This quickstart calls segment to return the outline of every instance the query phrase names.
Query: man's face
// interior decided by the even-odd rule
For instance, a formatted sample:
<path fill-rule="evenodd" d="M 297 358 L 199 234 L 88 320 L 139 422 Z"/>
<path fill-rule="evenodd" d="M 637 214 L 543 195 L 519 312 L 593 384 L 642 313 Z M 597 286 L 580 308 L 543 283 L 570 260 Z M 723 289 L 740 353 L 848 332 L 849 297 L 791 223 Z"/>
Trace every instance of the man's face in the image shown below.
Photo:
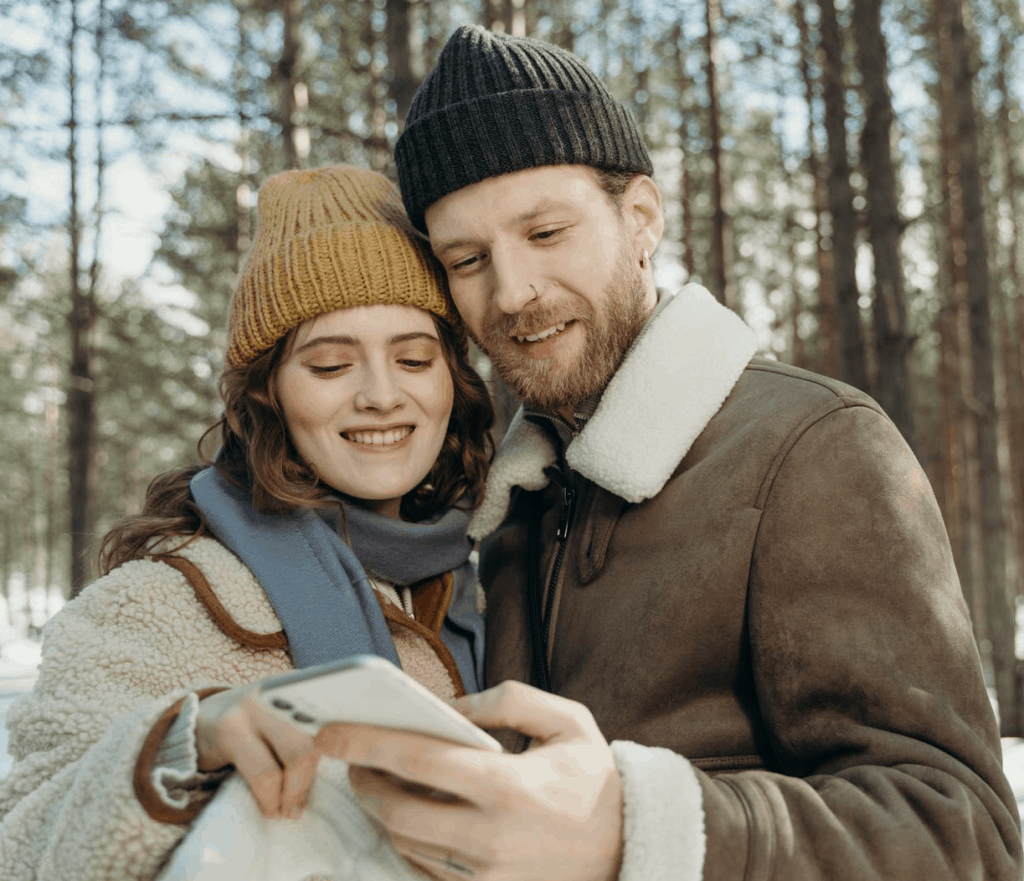
<path fill-rule="evenodd" d="M 445 267 L 454 301 L 472 336 L 516 394 L 530 404 L 565 414 L 605 387 L 654 306 L 656 297 L 639 268 L 639 249 L 620 210 L 599 185 L 595 173 L 588 167 L 563 165 L 534 168 L 490 178 L 447 195 L 429 207 L 425 216 L 433 250 Z"/>

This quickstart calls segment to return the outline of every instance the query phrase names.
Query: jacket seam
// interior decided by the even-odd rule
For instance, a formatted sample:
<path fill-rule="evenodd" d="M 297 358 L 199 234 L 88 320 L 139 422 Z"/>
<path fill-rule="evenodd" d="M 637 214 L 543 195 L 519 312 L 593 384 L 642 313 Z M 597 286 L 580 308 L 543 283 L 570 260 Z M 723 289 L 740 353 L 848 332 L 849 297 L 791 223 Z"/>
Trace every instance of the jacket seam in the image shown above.
<path fill-rule="evenodd" d="M 193 590 L 196 597 L 222 632 L 237 642 L 245 646 L 260 649 L 287 649 L 289 644 L 284 630 L 271 633 L 259 633 L 244 628 L 234 619 L 221 602 L 200 568 L 196 564 L 184 557 L 169 555 L 154 555 L 152 559 L 166 564 L 183 575 Z"/>
<path fill-rule="evenodd" d="M 753 507 L 757 510 L 763 511 L 776 477 L 791 451 L 807 431 L 833 413 L 849 409 L 863 408 L 878 413 L 876 409 L 865 402 L 838 395 L 834 400 L 824 405 L 797 424 L 779 446 L 779 450 L 767 469 L 757 493 Z"/>
<path fill-rule="evenodd" d="M 848 394 L 834 388 L 839 381 L 830 379 L 816 374 L 805 372 L 795 377 L 792 371 L 797 368 L 768 360 L 763 360 L 759 363 L 754 363 L 753 359 L 747 363 L 746 369 L 779 375 L 816 385 L 826 390 L 832 395 L 839 398 L 849 398 Z"/>
<path fill-rule="evenodd" d="M 764 768 L 764 758 L 756 753 L 747 755 L 695 757 L 688 757 L 689 761 L 697 767 L 709 773 L 717 773 Z"/>
<path fill-rule="evenodd" d="M 769 822 L 764 825 L 766 857 L 765 865 L 761 868 L 757 864 L 757 853 L 755 829 L 757 813 L 752 803 L 755 799 L 759 801 L 771 812 L 756 779 L 748 778 L 751 784 L 750 794 L 727 776 L 716 777 L 734 792 L 743 807 L 747 828 L 747 840 L 748 844 L 746 864 L 743 877 L 745 881 L 756 881 L 772 877 L 772 866 L 776 849 L 776 834 L 774 824 Z"/>

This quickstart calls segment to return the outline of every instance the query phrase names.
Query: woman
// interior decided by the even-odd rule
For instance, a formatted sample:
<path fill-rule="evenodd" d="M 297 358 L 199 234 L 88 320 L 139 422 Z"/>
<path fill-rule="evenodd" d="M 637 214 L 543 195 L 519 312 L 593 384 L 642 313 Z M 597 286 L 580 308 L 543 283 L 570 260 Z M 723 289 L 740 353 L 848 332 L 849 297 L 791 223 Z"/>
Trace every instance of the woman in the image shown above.
<path fill-rule="evenodd" d="M 280 174 L 266 182 L 259 197 L 259 232 L 232 301 L 219 447 L 214 466 L 173 471 L 153 481 L 142 515 L 128 519 L 106 536 L 101 551 L 102 576 L 48 624 L 38 686 L 9 711 L 10 749 L 17 763 L 0 788 L 0 878 L 152 879 L 232 767 L 246 780 L 265 818 L 300 815 L 318 762 L 311 738 L 269 715 L 252 697 L 252 683 L 272 674 L 369 651 L 394 660 L 442 698 L 477 690 L 482 680 L 482 618 L 464 527 L 489 463 L 491 411 L 485 386 L 467 362 L 467 344 L 426 248 L 409 230 L 395 187 L 376 173 L 342 166 Z"/>

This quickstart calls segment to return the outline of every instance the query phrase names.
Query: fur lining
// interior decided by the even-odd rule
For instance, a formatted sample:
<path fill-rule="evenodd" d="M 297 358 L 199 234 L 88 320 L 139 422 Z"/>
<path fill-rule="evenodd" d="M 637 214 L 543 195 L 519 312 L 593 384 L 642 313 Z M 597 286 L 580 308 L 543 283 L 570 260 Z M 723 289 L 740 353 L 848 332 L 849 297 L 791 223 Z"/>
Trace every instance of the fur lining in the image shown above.
<path fill-rule="evenodd" d="M 706 846 L 702 791 L 693 767 L 685 758 L 667 749 L 642 745 L 627 741 L 613 741 L 611 748 L 623 785 L 623 856 L 618 881 L 702 881 Z"/>
<path fill-rule="evenodd" d="M 524 412 L 521 407 L 510 424 L 488 475 L 484 498 L 470 520 L 467 533 L 475 540 L 487 536 L 498 527 L 507 513 L 513 488 L 519 486 L 529 491 L 542 489 L 548 482 L 543 470 L 557 461 L 555 450 L 541 428 L 524 418 Z"/>
<path fill-rule="evenodd" d="M 698 436 L 723 403 L 756 350 L 755 334 L 735 313 L 719 304 L 703 286 L 688 284 L 663 307 L 655 320 L 648 323 L 606 388 L 596 412 L 565 452 L 569 466 L 605 489 L 634 504 L 653 497 L 661 490 Z M 483 502 L 470 521 L 469 534 L 477 540 L 495 531 L 507 513 L 512 488 L 517 485 L 527 490 L 541 489 L 547 482 L 542 469 L 555 461 L 555 452 L 544 432 L 524 419 L 521 409 L 511 424 L 490 472 Z"/>
<path fill-rule="evenodd" d="M 596 413 L 566 451 L 567 462 L 573 470 L 629 502 L 638 503 L 657 495 L 706 425 L 721 406 L 757 348 L 754 334 L 735 313 L 721 306 L 703 287 L 688 284 L 664 307 L 657 320 L 648 325 L 606 388 Z"/>

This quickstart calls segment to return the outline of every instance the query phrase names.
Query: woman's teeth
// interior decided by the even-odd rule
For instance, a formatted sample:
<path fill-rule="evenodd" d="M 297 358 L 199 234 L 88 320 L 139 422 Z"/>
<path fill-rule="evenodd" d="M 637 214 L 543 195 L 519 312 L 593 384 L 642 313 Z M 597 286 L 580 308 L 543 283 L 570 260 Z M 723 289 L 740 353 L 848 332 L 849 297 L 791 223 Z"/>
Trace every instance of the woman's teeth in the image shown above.
<path fill-rule="evenodd" d="M 544 330 L 538 333 L 525 336 L 517 336 L 516 339 L 520 342 L 537 342 L 548 338 L 564 330 L 568 322 L 565 322 Z"/>
<path fill-rule="evenodd" d="M 368 431 L 342 432 L 343 437 L 348 440 L 359 444 L 376 445 L 391 445 L 399 442 L 409 435 L 413 430 L 412 426 L 405 426 L 398 428 L 391 429 L 384 431 Z"/>

